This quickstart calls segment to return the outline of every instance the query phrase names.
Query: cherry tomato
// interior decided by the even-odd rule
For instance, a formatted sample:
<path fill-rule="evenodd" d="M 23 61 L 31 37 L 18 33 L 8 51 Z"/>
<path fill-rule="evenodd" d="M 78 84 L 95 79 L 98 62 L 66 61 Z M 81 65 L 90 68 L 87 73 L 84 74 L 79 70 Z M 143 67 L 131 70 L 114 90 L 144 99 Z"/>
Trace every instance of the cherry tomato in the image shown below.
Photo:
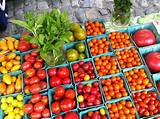
<path fill-rule="evenodd" d="M 55 90 L 55 95 L 59 97 L 61 97 L 65 94 L 65 90 L 63 86 L 58 86 Z"/>
<path fill-rule="evenodd" d="M 34 111 L 37 112 L 42 112 L 45 108 L 45 104 L 42 102 L 38 102 L 36 103 L 35 103 L 34 107 Z"/>
<path fill-rule="evenodd" d="M 65 93 L 65 98 L 74 99 L 75 98 L 75 94 L 74 90 L 70 89 L 67 89 Z"/>
<path fill-rule="evenodd" d="M 40 101 L 42 98 L 43 97 L 39 94 L 35 94 L 31 97 L 30 101 L 33 103 L 36 103 Z"/>
<path fill-rule="evenodd" d="M 27 113 L 32 113 L 33 111 L 33 105 L 31 104 L 26 104 L 24 107 L 24 112 Z"/>

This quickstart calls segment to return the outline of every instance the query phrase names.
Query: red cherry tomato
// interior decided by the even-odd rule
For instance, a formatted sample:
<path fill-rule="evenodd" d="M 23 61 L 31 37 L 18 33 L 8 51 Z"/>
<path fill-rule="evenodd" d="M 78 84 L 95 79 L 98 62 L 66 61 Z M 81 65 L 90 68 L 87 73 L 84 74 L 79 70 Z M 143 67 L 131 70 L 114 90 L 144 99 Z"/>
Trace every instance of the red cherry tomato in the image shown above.
<path fill-rule="evenodd" d="M 75 93 L 73 89 L 67 89 L 65 93 L 65 98 L 74 99 L 75 97 Z"/>
<path fill-rule="evenodd" d="M 42 102 L 37 102 L 34 106 L 34 111 L 37 112 L 42 112 L 45 108 L 45 104 Z"/>

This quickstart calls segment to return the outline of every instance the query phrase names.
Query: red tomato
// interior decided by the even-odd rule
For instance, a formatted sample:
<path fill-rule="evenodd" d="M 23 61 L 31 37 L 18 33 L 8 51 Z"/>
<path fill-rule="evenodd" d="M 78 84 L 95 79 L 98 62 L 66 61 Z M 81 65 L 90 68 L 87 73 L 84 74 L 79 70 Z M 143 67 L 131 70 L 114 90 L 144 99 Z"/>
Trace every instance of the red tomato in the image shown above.
<path fill-rule="evenodd" d="M 51 68 L 48 70 L 48 75 L 51 76 L 49 77 L 56 76 L 57 72 L 56 68 Z"/>
<path fill-rule="evenodd" d="M 34 58 L 36 57 L 30 56 L 26 61 L 30 62 L 31 64 L 35 63 L 36 59 Z"/>
<path fill-rule="evenodd" d="M 35 51 L 32 51 L 30 54 L 32 55 L 30 56 L 37 57 L 39 56 L 39 52 Z"/>
<path fill-rule="evenodd" d="M 25 56 L 24 54 L 24 60 L 27 61 L 27 60 L 31 55 L 30 54 L 26 54 Z"/>
<path fill-rule="evenodd" d="M 152 52 L 148 54 L 147 55 L 145 58 L 146 63 L 151 72 L 155 72 L 153 73 L 158 72 L 160 72 L 160 52 Z"/>
<path fill-rule="evenodd" d="M 62 115 L 58 115 L 55 119 L 63 119 L 63 116 Z"/>
<path fill-rule="evenodd" d="M 51 106 L 53 114 L 54 113 L 55 114 L 59 114 L 61 112 L 60 103 L 58 102 L 53 102 Z"/>
<path fill-rule="evenodd" d="M 34 68 L 30 68 L 25 71 L 27 72 L 25 72 L 28 77 L 32 77 L 36 74 L 36 70 Z"/>
<path fill-rule="evenodd" d="M 34 68 L 39 69 L 43 68 L 43 64 L 40 62 L 36 61 L 33 66 Z"/>
<path fill-rule="evenodd" d="M 25 85 L 29 85 L 30 79 L 29 77 L 25 77 L 24 79 L 24 83 Z"/>
<path fill-rule="evenodd" d="M 32 112 L 30 115 L 31 118 L 34 119 L 40 119 L 41 117 L 41 113 L 39 112 Z"/>
<path fill-rule="evenodd" d="M 73 105 L 74 101 L 70 99 L 63 99 L 60 104 L 61 110 L 65 112 L 68 111 L 69 111 L 74 108 Z"/>
<path fill-rule="evenodd" d="M 34 111 L 37 112 L 42 112 L 45 108 L 45 104 L 42 102 L 37 102 L 34 106 Z"/>
<path fill-rule="evenodd" d="M 63 97 L 59 97 L 55 95 L 53 95 L 53 99 L 57 101 L 61 99 Z"/>
<path fill-rule="evenodd" d="M 32 85 L 40 82 L 40 78 L 36 76 L 34 76 L 30 78 L 29 84 Z"/>
<path fill-rule="evenodd" d="M 22 63 L 22 70 L 25 71 L 30 68 L 32 67 L 31 63 L 26 61 L 27 62 Z"/>
<path fill-rule="evenodd" d="M 68 77 L 69 78 L 64 78 L 62 81 L 63 84 L 70 84 L 71 83 L 71 79 Z"/>
<path fill-rule="evenodd" d="M 30 86 L 30 89 L 29 89 L 32 94 L 35 94 L 40 92 L 41 91 L 40 84 L 34 84 Z"/>
<path fill-rule="evenodd" d="M 138 30 L 138 31 L 134 33 L 133 38 L 133 39 L 135 42 L 137 46 L 145 46 L 152 45 L 156 43 L 156 40 L 154 35 L 153 32 L 147 29 L 140 29 L 142 30 Z"/>
<path fill-rule="evenodd" d="M 44 61 L 42 58 L 38 57 L 37 56 L 36 61 L 39 62 L 43 63 Z"/>
<path fill-rule="evenodd" d="M 74 90 L 70 89 L 67 89 L 65 93 L 65 98 L 74 99 L 75 98 L 75 94 Z"/>
<path fill-rule="evenodd" d="M 62 78 L 66 78 L 69 77 L 70 73 L 68 68 L 66 67 L 63 67 L 59 68 L 57 72 L 58 76 Z"/>
<path fill-rule="evenodd" d="M 50 116 L 50 110 L 47 108 L 45 108 L 42 112 L 42 117 L 45 118 L 49 118 Z"/>
<path fill-rule="evenodd" d="M 31 97 L 30 101 L 33 103 L 36 103 L 40 101 L 42 98 L 43 97 L 39 94 L 35 94 Z"/>
<path fill-rule="evenodd" d="M 43 90 L 47 88 L 47 83 L 45 81 L 41 81 L 40 84 L 41 90 Z"/>
<path fill-rule="evenodd" d="M 23 52 L 27 51 L 31 49 L 30 43 L 26 42 L 22 42 L 20 41 L 18 49 Z"/>
<path fill-rule="evenodd" d="M 27 113 L 32 113 L 33 111 L 33 105 L 31 104 L 26 104 L 24 107 L 24 112 Z"/>
<path fill-rule="evenodd" d="M 41 79 L 45 79 L 46 77 L 46 71 L 42 69 L 41 69 L 37 71 L 37 76 Z"/>
<path fill-rule="evenodd" d="M 38 45 L 34 44 L 31 44 L 31 48 L 34 49 L 38 48 Z"/>
<path fill-rule="evenodd" d="M 55 90 L 55 94 L 57 97 L 61 97 L 65 94 L 65 90 L 63 86 L 58 86 Z"/>
<path fill-rule="evenodd" d="M 50 81 L 50 85 L 51 87 L 55 87 L 61 85 L 62 83 L 62 82 L 61 78 L 57 76 L 52 76 L 54 77 L 51 77 Z"/>
<path fill-rule="evenodd" d="M 79 119 L 79 115 L 75 112 L 69 112 L 65 114 L 64 119 Z M 93 119 L 93 118 L 92 117 L 92 119 Z"/>
<path fill-rule="evenodd" d="M 42 102 L 46 105 L 48 105 L 49 99 L 48 101 L 48 96 L 42 96 L 41 102 Z"/>

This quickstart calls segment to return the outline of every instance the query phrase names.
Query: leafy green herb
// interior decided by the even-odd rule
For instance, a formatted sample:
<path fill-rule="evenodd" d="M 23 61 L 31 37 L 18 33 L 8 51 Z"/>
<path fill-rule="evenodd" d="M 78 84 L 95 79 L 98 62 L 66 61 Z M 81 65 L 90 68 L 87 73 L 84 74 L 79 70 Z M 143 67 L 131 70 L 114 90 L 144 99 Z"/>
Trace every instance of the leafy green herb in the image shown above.
<path fill-rule="evenodd" d="M 114 10 L 112 16 L 113 14 L 113 21 L 117 23 L 119 23 L 123 25 L 124 24 L 128 24 L 130 20 L 131 12 L 131 8 L 132 4 L 130 0 L 114 0 Z"/>
<path fill-rule="evenodd" d="M 56 65 L 64 63 L 66 61 L 65 58 L 64 54 L 63 47 L 65 43 L 69 43 L 70 41 L 68 38 L 67 33 L 70 31 L 71 27 L 71 22 L 68 16 L 67 12 L 62 12 L 58 9 L 54 9 L 50 12 L 45 12 L 42 14 L 37 14 L 33 12 L 27 12 L 25 15 L 25 21 L 15 20 L 11 20 L 12 23 L 19 25 L 25 28 L 34 35 L 32 36 L 34 37 L 28 36 L 24 38 L 29 41 L 38 45 L 39 46 L 38 50 L 40 51 L 40 56 L 45 60 L 48 65 Z"/>

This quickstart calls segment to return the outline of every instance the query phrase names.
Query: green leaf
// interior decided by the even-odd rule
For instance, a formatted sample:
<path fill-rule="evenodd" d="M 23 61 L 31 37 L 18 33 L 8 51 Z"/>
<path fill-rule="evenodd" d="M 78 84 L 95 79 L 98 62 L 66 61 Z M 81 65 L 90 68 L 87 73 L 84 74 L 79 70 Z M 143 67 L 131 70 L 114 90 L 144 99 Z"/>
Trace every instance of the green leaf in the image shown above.
<path fill-rule="evenodd" d="M 38 41 L 40 44 L 40 45 L 44 45 L 45 36 L 43 34 L 39 34 Z"/>
<path fill-rule="evenodd" d="M 10 22 L 18 25 L 25 28 L 32 33 L 33 33 L 32 29 L 30 27 L 25 21 L 17 20 L 10 20 Z"/>

